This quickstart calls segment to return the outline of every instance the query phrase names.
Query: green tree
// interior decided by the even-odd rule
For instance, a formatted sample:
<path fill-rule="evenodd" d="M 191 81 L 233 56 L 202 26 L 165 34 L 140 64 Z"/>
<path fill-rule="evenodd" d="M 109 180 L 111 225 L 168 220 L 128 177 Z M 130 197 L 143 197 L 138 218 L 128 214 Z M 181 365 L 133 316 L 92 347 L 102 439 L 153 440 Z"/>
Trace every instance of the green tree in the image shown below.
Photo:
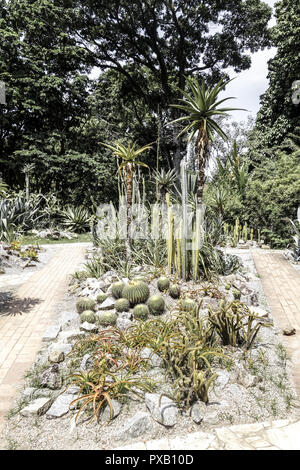
<path fill-rule="evenodd" d="M 300 104 L 293 103 L 292 96 L 293 92 L 292 88 L 294 82 L 300 79 L 300 3 L 293 0 L 280 0 L 275 6 L 277 24 L 272 28 L 271 35 L 273 43 L 277 48 L 277 52 L 274 58 L 269 61 L 269 86 L 262 98 L 262 105 L 257 116 L 256 126 L 258 135 L 254 136 L 256 140 L 256 145 L 253 145 L 252 158 L 255 162 L 261 157 L 256 149 L 270 148 L 281 143 L 283 139 L 289 132 L 293 132 L 299 123 L 299 110 Z"/>

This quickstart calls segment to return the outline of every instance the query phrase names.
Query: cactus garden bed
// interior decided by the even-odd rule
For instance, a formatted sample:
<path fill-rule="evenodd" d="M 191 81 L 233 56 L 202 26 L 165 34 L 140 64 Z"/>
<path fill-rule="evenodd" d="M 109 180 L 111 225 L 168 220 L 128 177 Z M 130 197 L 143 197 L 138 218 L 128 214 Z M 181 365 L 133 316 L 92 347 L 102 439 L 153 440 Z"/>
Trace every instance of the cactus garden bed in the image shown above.
<path fill-rule="evenodd" d="M 299 414 L 295 392 L 291 381 L 287 356 L 281 342 L 281 332 L 273 323 L 252 260 L 251 253 L 241 250 L 239 256 L 242 263 L 237 273 L 201 282 L 184 282 L 162 271 L 150 274 L 141 266 L 133 269 L 128 280 L 115 271 L 109 271 L 99 278 L 78 275 L 74 277 L 67 300 L 61 305 L 55 323 L 44 335 L 42 348 L 32 369 L 28 372 L 25 387 L 7 423 L 5 433 L 10 446 L 21 449 L 110 449 L 139 440 L 167 437 L 226 425 L 289 417 Z"/>

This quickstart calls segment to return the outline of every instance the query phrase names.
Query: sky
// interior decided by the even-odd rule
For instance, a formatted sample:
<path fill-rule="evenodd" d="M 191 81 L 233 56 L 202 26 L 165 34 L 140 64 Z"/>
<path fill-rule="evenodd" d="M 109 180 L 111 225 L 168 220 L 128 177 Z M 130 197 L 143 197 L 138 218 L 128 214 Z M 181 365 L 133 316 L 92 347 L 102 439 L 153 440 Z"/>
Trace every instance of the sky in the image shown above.
<path fill-rule="evenodd" d="M 250 69 L 237 74 L 233 72 L 230 74 L 230 78 L 236 77 L 226 88 L 223 96 L 232 96 L 237 99 L 228 102 L 228 106 L 232 106 L 247 109 L 249 112 L 241 111 L 236 111 L 229 113 L 235 121 L 246 120 L 248 115 L 252 115 L 254 119 L 260 107 L 260 96 L 265 92 L 268 87 L 268 81 L 267 77 L 268 71 L 268 61 L 273 58 L 276 52 L 276 47 L 269 48 L 251 55 L 252 64 Z M 273 15 L 269 23 L 269 27 L 275 25 L 276 21 L 274 17 L 274 7 L 273 9 Z M 269 6 L 273 7 L 277 0 L 264 0 Z"/>

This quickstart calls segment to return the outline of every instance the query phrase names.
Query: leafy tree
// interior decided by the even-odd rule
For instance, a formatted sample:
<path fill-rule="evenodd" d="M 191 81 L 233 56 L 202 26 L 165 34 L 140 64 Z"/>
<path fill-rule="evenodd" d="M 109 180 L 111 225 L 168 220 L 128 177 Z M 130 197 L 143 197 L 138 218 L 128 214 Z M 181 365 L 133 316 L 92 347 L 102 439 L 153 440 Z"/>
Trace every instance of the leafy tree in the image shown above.
<path fill-rule="evenodd" d="M 289 132 L 293 132 L 299 123 L 299 108 L 300 104 L 293 103 L 292 97 L 293 93 L 292 87 L 294 82 L 300 79 L 300 7 L 299 3 L 292 0 L 282 0 L 275 4 L 277 23 L 272 29 L 271 34 L 273 43 L 277 48 L 277 52 L 274 58 L 269 61 L 269 87 L 262 98 L 262 105 L 257 117 L 256 125 L 258 133 L 256 137 L 256 145 L 253 146 L 252 159 L 255 161 L 264 157 L 257 153 L 257 149 L 269 148 L 281 143 L 283 139 Z"/>

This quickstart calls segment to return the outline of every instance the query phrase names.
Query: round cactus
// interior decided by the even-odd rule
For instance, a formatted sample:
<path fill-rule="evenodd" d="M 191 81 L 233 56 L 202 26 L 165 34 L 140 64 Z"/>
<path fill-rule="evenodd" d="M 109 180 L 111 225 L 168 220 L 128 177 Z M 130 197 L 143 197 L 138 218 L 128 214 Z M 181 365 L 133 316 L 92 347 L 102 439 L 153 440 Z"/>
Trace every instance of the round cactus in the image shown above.
<path fill-rule="evenodd" d="M 237 289 L 234 289 L 232 292 L 235 300 L 240 300 L 241 296 L 241 292 Z"/>
<path fill-rule="evenodd" d="M 172 284 L 169 289 L 169 293 L 172 298 L 179 298 L 180 296 L 181 291 L 179 286 L 176 284 Z"/>
<path fill-rule="evenodd" d="M 134 318 L 142 319 L 143 320 L 147 319 L 147 318 L 149 314 L 149 309 L 147 305 L 145 304 L 139 304 L 135 306 L 133 310 L 133 314 Z"/>
<path fill-rule="evenodd" d="M 165 303 L 163 298 L 159 295 L 153 295 L 148 299 L 147 306 L 149 307 L 150 313 L 154 315 L 158 315 L 163 313 L 165 308 Z"/>
<path fill-rule="evenodd" d="M 105 326 L 108 325 L 113 325 L 115 324 L 117 319 L 117 315 L 115 312 L 111 311 L 103 311 L 98 314 L 98 323 Z"/>
<path fill-rule="evenodd" d="M 166 277 L 160 277 L 157 281 L 157 285 L 158 289 L 162 292 L 167 290 L 168 288 L 169 290 L 170 283 L 169 279 Z"/>
<path fill-rule="evenodd" d="M 104 302 L 108 297 L 108 295 L 106 294 L 102 294 L 104 293 L 100 294 L 97 297 L 97 302 L 100 304 Z"/>
<path fill-rule="evenodd" d="M 96 303 L 95 301 L 87 297 L 83 297 L 77 301 L 76 306 L 77 311 L 79 314 L 87 310 L 94 310 Z"/>
<path fill-rule="evenodd" d="M 114 298 L 118 299 L 122 297 L 122 292 L 125 285 L 122 281 L 118 281 L 113 284 L 112 283 L 111 292 Z"/>
<path fill-rule="evenodd" d="M 122 296 L 127 299 L 130 303 L 132 305 L 138 304 L 139 303 L 143 303 L 148 299 L 150 292 L 148 285 L 144 282 L 142 281 L 134 280 L 129 282 L 129 284 L 125 286 L 122 292 Z"/>
<path fill-rule="evenodd" d="M 130 305 L 129 301 L 125 298 L 121 298 L 117 300 L 116 301 L 114 306 L 118 313 L 119 312 L 125 312 L 129 310 L 130 306 Z"/>
<path fill-rule="evenodd" d="M 96 319 L 96 317 L 94 311 L 90 310 L 86 310 L 80 314 L 80 320 L 82 323 L 86 322 L 91 323 L 95 323 Z"/>
<path fill-rule="evenodd" d="M 190 298 L 187 297 L 183 299 L 179 302 L 180 309 L 187 312 L 190 312 L 196 309 L 197 306 L 195 302 Z"/>

